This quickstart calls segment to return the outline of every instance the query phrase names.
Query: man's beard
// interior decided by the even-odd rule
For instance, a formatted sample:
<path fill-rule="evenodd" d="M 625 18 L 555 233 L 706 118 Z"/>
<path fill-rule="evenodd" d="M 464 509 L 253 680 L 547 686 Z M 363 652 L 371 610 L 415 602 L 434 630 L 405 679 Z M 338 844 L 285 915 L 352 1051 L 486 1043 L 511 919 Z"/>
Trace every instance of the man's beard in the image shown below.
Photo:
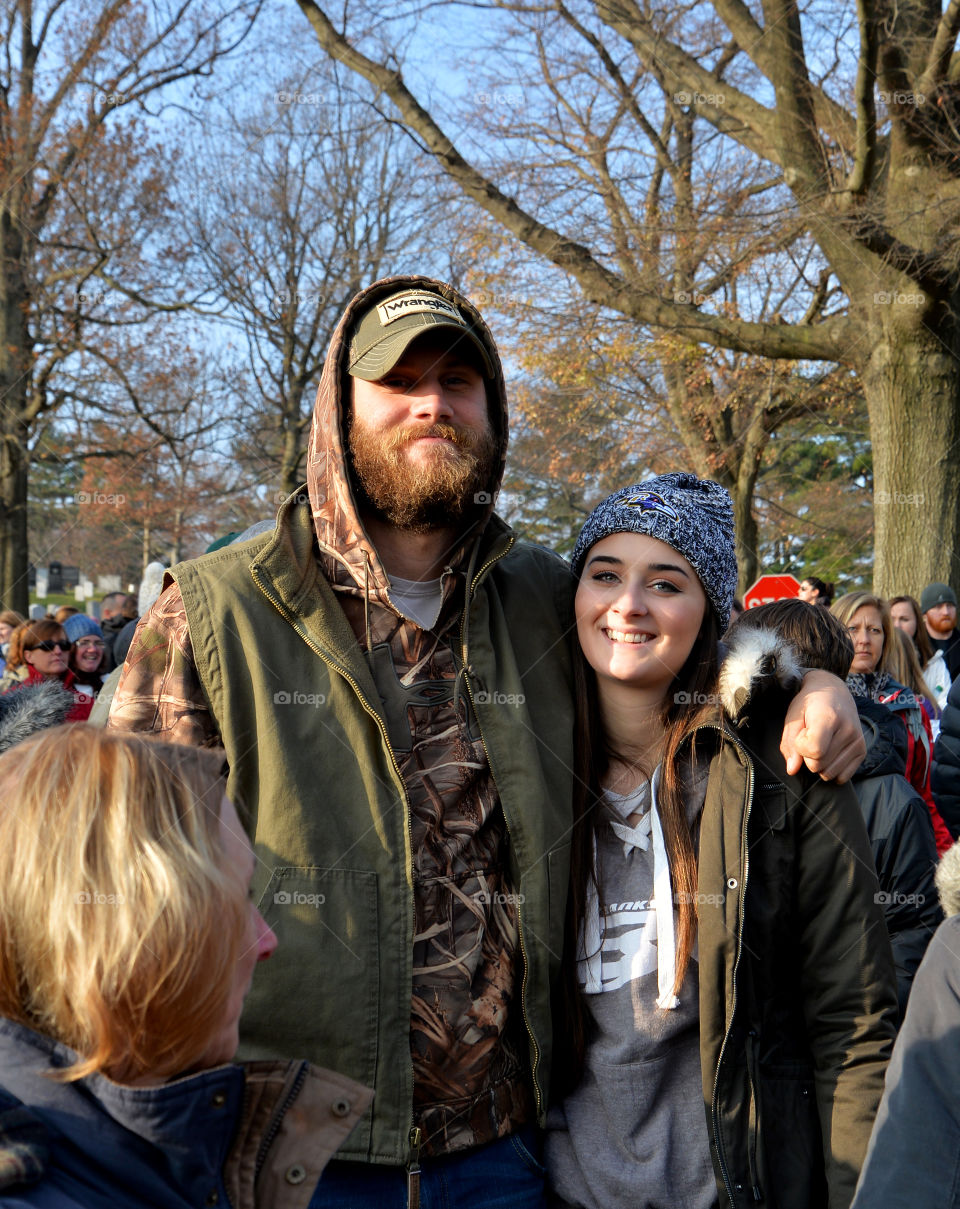
<path fill-rule="evenodd" d="M 949 637 L 956 625 L 956 617 L 934 618 L 929 612 L 926 619 L 928 623 L 928 628 L 933 630 L 938 638 L 945 639 Z"/>
<path fill-rule="evenodd" d="M 354 415 L 349 432 L 349 449 L 355 487 L 360 501 L 397 528 L 412 532 L 425 532 L 459 523 L 465 514 L 484 509 L 491 499 L 489 494 L 497 457 L 497 442 L 489 423 L 480 431 L 444 423 L 426 424 L 416 428 L 401 428 L 388 435 L 365 425 Z M 442 437 L 454 443 L 455 448 L 438 449 L 423 461 L 412 461 L 405 452 L 411 443 L 426 436 Z"/>

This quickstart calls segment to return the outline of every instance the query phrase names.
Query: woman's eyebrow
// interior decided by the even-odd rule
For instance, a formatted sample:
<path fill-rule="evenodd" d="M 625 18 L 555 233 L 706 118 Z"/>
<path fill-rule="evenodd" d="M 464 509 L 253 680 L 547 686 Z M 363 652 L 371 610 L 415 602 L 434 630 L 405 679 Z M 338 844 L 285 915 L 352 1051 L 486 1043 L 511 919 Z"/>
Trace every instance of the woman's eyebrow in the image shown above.
<path fill-rule="evenodd" d="M 677 572 L 689 580 L 690 576 L 687 571 L 679 565 L 663 563 L 648 564 L 646 570 L 652 572 Z M 588 559 L 586 566 L 590 567 L 595 563 L 601 563 L 618 566 L 624 565 L 624 559 L 609 555 L 597 555 Z"/>
<path fill-rule="evenodd" d="M 662 563 L 663 564 L 650 564 L 648 570 L 658 572 L 665 572 L 669 571 L 676 572 L 689 579 L 687 571 L 682 567 L 678 565 Z"/>

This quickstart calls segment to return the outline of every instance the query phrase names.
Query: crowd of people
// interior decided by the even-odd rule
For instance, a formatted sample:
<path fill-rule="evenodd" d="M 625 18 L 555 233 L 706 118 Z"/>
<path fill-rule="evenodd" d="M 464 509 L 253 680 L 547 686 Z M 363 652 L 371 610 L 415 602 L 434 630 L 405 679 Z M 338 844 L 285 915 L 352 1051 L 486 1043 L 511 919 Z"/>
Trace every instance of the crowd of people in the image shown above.
<path fill-rule="evenodd" d="M 497 348 L 479 312 L 449 285 L 413 276 L 376 282 L 350 301 L 332 341 L 318 391 L 304 487 L 283 502 L 275 524 L 173 568 L 133 619 L 0 617 L 7 661 L 0 710 L 0 996 L 0 1203 L 13 1209 L 96 1209 L 109 1205 L 517 1209 L 947 1206 L 954 1159 L 940 1172 L 886 1141 L 902 1114 L 951 1117 L 955 1088 L 923 1077 L 960 1022 L 958 966 L 935 886 L 960 885 L 960 655 L 955 594 L 943 583 L 891 602 L 808 577 L 799 598 L 737 613 L 733 505 L 722 486 L 681 472 L 622 487 L 587 517 L 570 562 L 520 540 L 493 510 L 507 448 L 506 392 Z M 61 714 L 23 721 L 28 693 L 55 695 Z"/>

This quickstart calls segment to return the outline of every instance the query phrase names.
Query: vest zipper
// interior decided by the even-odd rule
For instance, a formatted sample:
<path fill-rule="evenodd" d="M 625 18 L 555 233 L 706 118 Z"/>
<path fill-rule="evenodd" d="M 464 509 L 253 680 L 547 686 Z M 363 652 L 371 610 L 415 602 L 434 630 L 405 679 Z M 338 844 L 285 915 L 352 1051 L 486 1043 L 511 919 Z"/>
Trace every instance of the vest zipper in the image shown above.
<path fill-rule="evenodd" d="M 733 977 L 733 998 L 729 1024 L 725 1032 L 714 1077 L 711 1117 L 718 1158 L 725 1187 L 732 1206 L 737 1204 L 727 1165 L 720 1125 L 718 1095 L 720 1071 L 736 1012 L 737 1000 L 737 976 L 742 952 L 743 924 L 744 910 L 749 868 L 749 850 L 747 842 L 748 826 L 754 795 L 754 763 L 740 741 L 725 728 L 711 725 L 709 729 L 715 729 L 736 746 L 745 760 L 748 776 L 745 808 L 742 832 L 741 847 L 742 876 L 740 888 L 741 908 L 738 919 Z"/>
<path fill-rule="evenodd" d="M 537 1073 L 541 1054 L 538 1043 L 529 1023 L 526 1004 L 526 995 L 529 965 L 525 943 L 522 919 L 523 904 L 517 903 L 518 935 L 523 965 L 520 1002 L 523 1021 L 534 1056 L 531 1072 L 534 1087 L 536 1107 L 538 1116 L 542 1113 L 543 1097 Z M 464 631 L 466 620 L 466 612 L 470 605 L 470 598 L 480 579 L 486 571 L 509 552 L 515 542 L 512 537 L 507 546 L 496 556 L 482 566 L 469 586 L 464 604 L 464 616 L 461 621 L 461 657 L 464 668 L 468 667 L 468 653 L 465 648 Z M 493 762 L 479 723 L 469 674 L 464 679 L 472 708 L 477 719 L 481 742 L 491 773 L 496 781 Z M 512 838 L 507 813 L 501 801 L 505 825 L 512 844 Z"/>
<path fill-rule="evenodd" d="M 413 913 L 413 866 L 413 846 L 412 823 L 409 799 L 400 769 L 390 743 L 387 728 L 380 713 L 369 704 L 358 683 L 348 670 L 323 652 L 297 623 L 295 619 L 280 600 L 266 588 L 259 577 L 254 574 L 254 579 L 261 591 L 290 623 L 294 630 L 327 666 L 338 672 L 350 684 L 363 708 L 376 724 L 389 757 L 401 795 L 406 828 L 409 858 L 407 864 L 408 884 L 410 888 L 411 916 Z M 411 1056 L 409 1065 L 411 1090 L 413 1083 L 413 1061 Z M 411 1132 L 415 1129 L 419 1128 L 411 1125 Z"/>

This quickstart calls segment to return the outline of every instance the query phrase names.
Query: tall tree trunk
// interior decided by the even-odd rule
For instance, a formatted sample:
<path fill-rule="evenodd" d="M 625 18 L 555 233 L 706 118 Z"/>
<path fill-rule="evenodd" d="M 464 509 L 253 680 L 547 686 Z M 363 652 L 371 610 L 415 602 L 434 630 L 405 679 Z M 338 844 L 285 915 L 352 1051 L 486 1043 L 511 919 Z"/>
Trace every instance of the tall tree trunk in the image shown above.
<path fill-rule="evenodd" d="M 737 593 L 741 598 L 746 591 L 758 578 L 759 559 L 758 554 L 758 525 L 752 508 L 756 477 L 755 472 L 746 486 L 741 482 L 742 476 L 730 487 L 732 499 L 735 523 L 735 545 L 738 573 Z"/>
<path fill-rule="evenodd" d="M 184 511 L 184 507 L 177 507 L 174 516 L 173 539 L 170 553 L 171 561 L 171 565 L 175 565 L 182 561 L 183 555 L 183 533 Z"/>
<path fill-rule="evenodd" d="M 25 418 L 31 385 L 31 339 L 28 326 L 29 293 L 23 271 L 24 247 L 18 222 L 9 210 L 5 209 L 0 216 L 0 244 L 3 248 L 0 269 L 0 426 L 0 583 L 0 598 L 5 608 L 12 608 L 26 616 L 29 603 L 28 572 L 29 560 L 27 527 L 29 428 Z"/>
<path fill-rule="evenodd" d="M 875 538 L 874 591 L 883 596 L 907 593 L 918 597 L 926 583 L 937 579 L 960 587 L 960 345 L 958 335 L 953 333 L 952 348 L 926 327 L 907 331 L 889 326 L 873 341 L 871 354 L 861 373 L 870 418 L 873 453 Z"/>
<path fill-rule="evenodd" d="M 296 490 L 302 481 L 300 469 L 304 451 L 301 431 L 292 414 L 285 417 L 283 440 L 283 448 L 280 471 L 280 498 L 285 498 Z"/>
<path fill-rule="evenodd" d="M 29 604 L 27 522 L 27 455 L 26 438 L 19 423 L 4 423 L 0 447 L 0 599 L 4 608 L 12 608 L 26 617 Z"/>

